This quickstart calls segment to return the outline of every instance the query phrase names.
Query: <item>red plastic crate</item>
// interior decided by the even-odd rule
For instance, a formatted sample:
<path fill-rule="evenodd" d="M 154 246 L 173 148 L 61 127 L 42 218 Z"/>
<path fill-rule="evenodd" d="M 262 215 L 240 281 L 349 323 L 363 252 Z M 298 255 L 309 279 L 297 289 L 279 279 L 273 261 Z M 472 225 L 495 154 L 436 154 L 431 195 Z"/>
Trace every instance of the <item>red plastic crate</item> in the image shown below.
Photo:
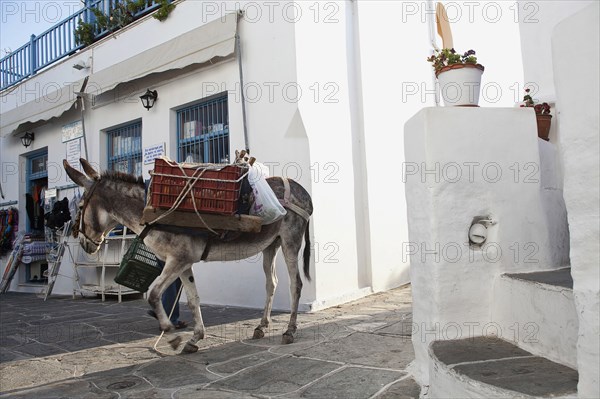
<path fill-rule="evenodd" d="M 242 178 L 248 169 L 235 165 L 228 165 L 221 167 L 211 164 L 188 164 L 182 165 L 183 173 L 177 163 L 158 157 L 155 161 L 150 189 L 151 193 L 151 206 L 155 208 L 170 209 L 176 201 L 188 181 L 194 179 L 190 176 L 198 176 L 201 169 L 206 169 L 202 175 L 178 207 L 177 210 L 195 212 L 192 196 L 193 195 L 198 212 L 226 215 L 236 214 L 237 210 Z"/>

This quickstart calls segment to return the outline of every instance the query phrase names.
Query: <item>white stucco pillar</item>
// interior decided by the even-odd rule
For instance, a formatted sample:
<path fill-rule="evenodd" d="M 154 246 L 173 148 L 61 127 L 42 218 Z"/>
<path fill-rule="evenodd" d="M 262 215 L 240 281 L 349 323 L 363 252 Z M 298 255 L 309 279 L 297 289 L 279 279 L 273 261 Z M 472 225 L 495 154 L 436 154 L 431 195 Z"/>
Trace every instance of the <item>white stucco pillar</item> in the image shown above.
<path fill-rule="evenodd" d="M 556 192 L 557 199 L 542 207 L 546 193 L 542 195 L 541 160 L 533 109 L 513 108 L 483 108 L 441 107 L 423 109 L 405 124 L 405 150 L 406 162 L 403 166 L 408 208 L 409 242 L 404 244 L 403 254 L 410 257 L 413 294 L 413 344 L 415 349 L 418 378 L 424 383 L 428 382 L 428 345 L 435 340 L 459 339 L 479 335 L 511 336 L 512 331 L 502 331 L 502 327 L 491 319 L 493 281 L 500 273 L 512 271 L 529 271 L 565 266 L 554 262 L 567 257 L 555 254 L 557 236 L 565 240 L 567 235 L 547 234 L 553 230 L 567 230 L 565 221 L 557 223 L 550 215 L 565 212 L 561 191 Z M 487 227 L 487 240 L 480 248 L 469 245 L 468 230 L 476 217 L 491 219 L 494 224 Z"/>

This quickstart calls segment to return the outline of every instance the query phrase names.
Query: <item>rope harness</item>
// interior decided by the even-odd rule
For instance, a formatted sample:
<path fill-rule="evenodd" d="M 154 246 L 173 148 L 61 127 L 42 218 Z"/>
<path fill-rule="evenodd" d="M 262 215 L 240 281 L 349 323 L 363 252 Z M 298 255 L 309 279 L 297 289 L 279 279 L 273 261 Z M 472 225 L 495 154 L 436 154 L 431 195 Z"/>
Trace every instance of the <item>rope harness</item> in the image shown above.
<path fill-rule="evenodd" d="M 79 234 L 82 234 L 84 238 L 92 243 L 97 247 L 101 247 L 102 241 L 98 242 L 89 237 L 85 232 L 84 218 L 86 210 L 92 195 L 97 187 L 99 181 L 95 180 L 90 189 L 88 193 L 84 196 L 83 201 L 83 205 L 76 217 L 76 221 L 75 226 L 72 233 L 74 238 L 77 238 Z"/>

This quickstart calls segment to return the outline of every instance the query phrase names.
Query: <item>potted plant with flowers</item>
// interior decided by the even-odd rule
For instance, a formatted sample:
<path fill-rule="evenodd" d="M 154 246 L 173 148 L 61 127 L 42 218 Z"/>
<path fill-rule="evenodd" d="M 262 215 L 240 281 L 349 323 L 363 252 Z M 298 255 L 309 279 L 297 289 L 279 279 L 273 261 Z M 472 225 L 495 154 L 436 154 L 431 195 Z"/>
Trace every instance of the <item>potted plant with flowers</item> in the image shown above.
<path fill-rule="evenodd" d="M 549 132 L 551 127 L 551 123 L 552 115 L 550 115 L 551 109 L 550 105 L 545 102 L 536 104 L 534 100 L 529 93 L 530 93 L 530 89 L 526 87 L 525 93 L 521 107 L 533 107 L 536 115 L 537 127 L 538 133 L 538 137 L 546 141 L 549 141 Z"/>
<path fill-rule="evenodd" d="M 480 90 L 481 79 L 484 69 L 484 65 L 478 64 L 476 54 L 474 50 L 470 50 L 462 54 L 457 53 L 454 48 L 448 49 L 436 50 L 434 54 L 427 59 L 432 65 L 439 83 L 442 97 L 446 106 L 478 106 Z"/>

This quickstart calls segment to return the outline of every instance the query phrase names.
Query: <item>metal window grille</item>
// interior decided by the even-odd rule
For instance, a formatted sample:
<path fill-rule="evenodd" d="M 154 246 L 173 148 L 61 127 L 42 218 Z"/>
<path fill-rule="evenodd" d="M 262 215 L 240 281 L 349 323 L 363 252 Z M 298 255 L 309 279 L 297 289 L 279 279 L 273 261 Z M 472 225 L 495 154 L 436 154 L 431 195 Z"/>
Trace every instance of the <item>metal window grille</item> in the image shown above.
<path fill-rule="evenodd" d="M 141 129 L 142 125 L 141 121 L 118 128 L 107 131 L 108 141 L 108 169 L 138 176 L 142 175 Z"/>
<path fill-rule="evenodd" d="M 228 101 L 226 95 L 177 111 L 177 134 L 178 162 L 211 163 L 230 163 L 229 136 Z"/>

